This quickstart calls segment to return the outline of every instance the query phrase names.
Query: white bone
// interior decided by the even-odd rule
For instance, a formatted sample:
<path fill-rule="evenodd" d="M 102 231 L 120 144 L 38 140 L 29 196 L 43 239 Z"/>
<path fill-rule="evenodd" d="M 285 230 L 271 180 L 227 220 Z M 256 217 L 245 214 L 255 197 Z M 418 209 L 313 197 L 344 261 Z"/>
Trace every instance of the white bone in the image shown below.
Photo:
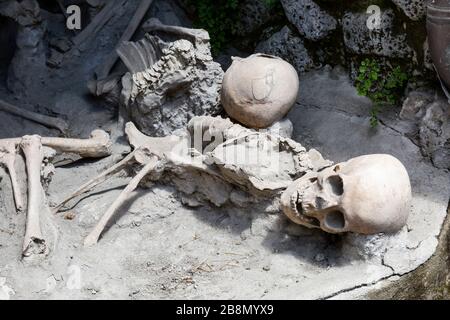
<path fill-rule="evenodd" d="M 0 100 L 0 111 L 2 111 L 33 121 L 51 128 L 55 128 L 59 130 L 64 133 L 68 128 L 68 124 L 64 121 L 58 118 L 46 116 L 23 109 L 17 107 L 5 101 Z"/>
<path fill-rule="evenodd" d="M 145 22 L 142 28 L 145 32 L 160 31 L 177 35 L 184 37 L 188 37 L 195 41 L 192 43 L 203 42 L 209 42 L 210 38 L 208 32 L 202 29 L 193 29 L 176 26 L 166 25 L 162 23 L 159 19 L 155 18 L 151 18 Z"/>
<path fill-rule="evenodd" d="M 97 243 L 100 236 L 107 224 L 114 214 L 119 207 L 128 199 L 130 195 L 137 187 L 140 182 L 150 171 L 154 170 L 158 163 L 158 157 L 152 157 L 150 161 L 145 165 L 131 181 L 102 217 L 98 223 L 91 232 L 85 239 L 84 244 L 85 247 L 93 245 Z"/>
<path fill-rule="evenodd" d="M 27 215 L 26 230 L 23 244 L 22 253 L 24 257 L 35 255 L 45 255 L 48 253 L 47 240 L 43 237 L 40 224 L 40 214 L 41 210 L 48 209 L 45 194 L 41 184 L 41 169 L 43 158 L 43 151 L 40 137 L 36 135 L 32 136 L 24 136 L 20 145 L 25 155 L 28 177 L 28 210 Z"/>
<path fill-rule="evenodd" d="M 25 202 L 22 196 L 21 190 L 19 184 L 15 167 L 15 162 L 17 155 L 16 143 L 8 142 L 2 142 L 0 139 L 0 167 L 1 165 L 5 166 L 8 171 L 10 177 L 13 190 L 14 198 L 17 211 L 22 212 L 25 208 Z"/>
<path fill-rule="evenodd" d="M 117 210 L 144 177 L 157 167 L 158 169 L 179 170 L 193 169 L 219 179 L 226 183 L 230 183 L 249 191 L 252 190 L 261 195 L 261 191 L 276 192 L 281 188 L 297 174 L 301 174 L 314 168 L 305 149 L 299 144 L 290 139 L 258 133 L 219 117 L 195 117 L 190 121 L 185 136 L 148 137 L 139 131 L 133 123 L 127 123 L 125 130 L 129 141 L 135 150 L 124 159 L 95 178 L 86 183 L 61 203 L 56 209 L 57 210 L 68 201 L 84 193 L 105 180 L 113 174 L 121 170 L 132 161 L 142 164 L 144 168 L 137 174 L 115 202 L 111 206 L 85 241 L 85 246 L 93 245 L 97 242 L 106 225 Z M 206 155 L 202 155 L 200 151 L 191 147 L 190 134 L 205 133 L 205 129 L 209 132 L 208 136 L 218 138 L 223 137 L 225 141 L 214 148 L 232 145 L 236 142 L 244 145 L 251 140 L 250 136 L 256 136 L 262 139 L 268 138 L 272 145 L 283 144 L 283 150 L 279 151 L 285 163 L 289 163 L 289 176 L 286 180 L 272 181 L 272 177 L 285 176 L 278 171 L 265 168 L 260 172 L 248 170 L 248 168 L 236 166 L 227 167 L 227 163 L 214 156 L 207 159 L 214 161 L 210 164 L 206 161 L 193 161 L 197 155 L 202 158 L 198 160 L 206 160 Z M 332 164 L 317 156 L 322 164 L 316 168 L 320 169 L 325 165 Z M 219 162 L 214 163 L 216 158 Z M 259 184 L 264 187 L 258 188 Z"/>
<path fill-rule="evenodd" d="M 74 198 L 83 194 L 87 192 L 99 184 L 105 181 L 112 175 L 120 171 L 129 163 L 134 160 L 136 150 L 129 154 L 122 160 L 96 177 L 90 180 L 84 184 L 58 204 L 55 208 L 53 208 L 54 213 L 56 213 L 68 202 Z"/>
<path fill-rule="evenodd" d="M 294 222 L 312 228 L 319 228 L 330 233 L 354 232 L 363 234 L 390 233 L 397 232 L 406 224 L 409 213 L 412 196 L 410 181 L 407 171 L 401 162 L 393 156 L 385 154 L 372 154 L 357 157 L 327 168 L 319 172 L 310 173 L 297 180 L 288 187 L 281 197 L 281 203 L 284 213 Z"/>
<path fill-rule="evenodd" d="M 54 149 L 59 152 L 68 153 L 74 153 L 87 158 L 91 157 L 94 158 L 107 156 L 111 154 L 111 147 L 112 143 L 108 134 L 102 130 L 94 130 L 91 134 L 89 139 L 73 139 L 69 138 L 47 137 L 41 137 L 42 145 Z M 13 138 L 9 139 L 0 139 L 0 145 L 6 143 L 11 143 L 16 145 L 20 144 L 22 138 Z"/>

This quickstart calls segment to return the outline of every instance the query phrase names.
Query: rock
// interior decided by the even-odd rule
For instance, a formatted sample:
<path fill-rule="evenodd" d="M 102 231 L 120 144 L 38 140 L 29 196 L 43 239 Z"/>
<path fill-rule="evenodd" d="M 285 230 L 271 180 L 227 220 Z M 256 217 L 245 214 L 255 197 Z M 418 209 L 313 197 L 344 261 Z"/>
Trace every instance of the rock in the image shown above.
<path fill-rule="evenodd" d="M 409 58 L 413 56 L 414 52 L 407 42 L 407 35 L 403 33 L 396 33 L 394 30 L 394 22 L 395 16 L 393 10 L 389 9 L 382 12 L 381 19 L 381 28 L 370 30 L 366 24 L 369 16 L 365 13 L 358 13 L 348 12 L 343 16 L 342 25 L 344 36 L 344 43 L 349 50 L 356 54 L 373 54 L 386 57 L 395 58 Z"/>
<path fill-rule="evenodd" d="M 413 91 L 408 94 L 408 96 L 403 103 L 402 109 L 400 113 L 400 118 L 404 120 L 416 121 L 420 119 L 424 116 L 426 106 L 431 103 L 434 99 L 434 95 L 432 93 L 420 91 Z"/>
<path fill-rule="evenodd" d="M 72 48 L 72 44 L 69 39 L 63 38 L 51 38 L 49 44 L 50 46 L 55 49 L 62 53 L 64 53 L 68 51 Z"/>
<path fill-rule="evenodd" d="M 439 238 L 439 245 L 434 255 L 424 264 L 414 271 L 403 276 L 395 282 L 387 280 L 379 284 L 376 289 L 369 293 L 367 298 L 371 299 L 380 300 L 394 299 L 435 300 L 450 299 L 450 269 L 447 264 L 450 260 L 450 253 L 448 249 L 448 243 L 450 243 L 450 219 L 447 218 Z M 450 214 L 450 209 L 447 213 Z"/>
<path fill-rule="evenodd" d="M 301 35 L 310 40 L 316 41 L 324 38 L 337 28 L 337 22 L 334 18 L 324 11 L 314 2 L 310 0 L 281 0 L 286 16 L 291 23 L 295 25 Z"/>
<path fill-rule="evenodd" d="M 132 120 L 142 132 L 150 136 L 164 136 L 172 134 L 175 130 L 185 127 L 192 117 L 202 115 L 216 115 L 223 111 L 219 103 L 223 72 L 220 65 L 212 60 L 209 48 L 209 35 L 203 30 L 183 29 L 198 33 L 198 41 L 194 44 L 188 40 L 182 39 L 171 42 L 165 42 L 158 37 L 147 34 L 145 38 L 135 43 L 124 43 L 120 48 L 120 53 L 129 70 L 122 78 L 122 88 L 121 98 L 129 113 Z M 146 51 L 148 47 L 152 48 L 154 57 Z M 142 57 L 146 61 L 141 61 Z M 141 66 L 151 66 L 146 68 Z"/>
<path fill-rule="evenodd" d="M 50 55 L 48 59 L 47 60 L 47 65 L 54 68 L 59 68 L 63 62 L 64 56 L 63 54 L 54 49 L 50 49 Z"/>
<path fill-rule="evenodd" d="M 313 61 L 304 45 L 304 43 L 302 39 L 294 34 L 286 25 L 278 32 L 274 34 L 268 39 L 259 43 L 254 52 L 268 54 L 280 57 L 292 64 L 297 71 L 297 72 L 302 73 L 311 69 L 314 67 Z"/>
<path fill-rule="evenodd" d="M 450 113 L 448 109 L 448 102 L 444 98 L 438 97 L 436 98 L 434 92 L 430 92 L 425 89 L 410 92 L 404 102 L 400 114 L 400 118 L 408 121 L 413 124 L 415 130 L 410 130 L 417 138 L 417 143 L 421 148 L 423 155 L 432 159 L 434 165 L 438 168 L 446 169 L 450 167 Z"/>
<path fill-rule="evenodd" d="M 256 31 L 260 28 L 271 19 L 271 7 L 263 1 L 259 0 L 244 0 L 242 4 L 240 4 L 237 14 L 238 17 L 234 29 L 234 33 L 239 36 L 245 36 L 250 34 Z"/>
<path fill-rule="evenodd" d="M 419 134 L 422 150 L 424 154 L 431 156 L 433 162 L 436 167 L 445 169 L 450 168 L 450 113 L 447 101 L 438 99 L 427 107 L 425 115 L 420 123 Z"/>
<path fill-rule="evenodd" d="M 47 59 L 46 56 L 46 48 L 44 43 L 44 39 L 46 31 L 45 25 L 41 23 L 31 26 L 19 26 L 16 42 L 16 51 L 9 67 L 7 85 L 10 90 L 19 95 L 28 95 L 28 93 L 39 87 L 38 83 L 39 81 L 47 78 L 48 70 L 46 66 Z"/>
<path fill-rule="evenodd" d="M 28 26 L 30 27 L 37 24 L 41 23 L 42 19 L 39 4 L 36 0 L 30 0 L 21 2 L 13 1 L 3 1 L 0 5 L 0 15 L 12 18 L 20 25 L 25 27 Z"/>
<path fill-rule="evenodd" d="M 410 19 L 415 21 L 419 20 L 425 16 L 426 10 L 426 5 L 425 0 L 392 0 L 392 2 L 398 6 L 398 7 L 404 11 L 405 15 L 407 15 Z"/>

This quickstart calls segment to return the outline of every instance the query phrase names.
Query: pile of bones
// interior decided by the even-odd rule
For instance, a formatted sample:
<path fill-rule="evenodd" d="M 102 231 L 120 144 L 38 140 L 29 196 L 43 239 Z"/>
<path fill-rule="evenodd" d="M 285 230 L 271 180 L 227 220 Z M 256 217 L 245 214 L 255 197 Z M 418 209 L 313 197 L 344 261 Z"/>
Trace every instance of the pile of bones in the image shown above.
<path fill-rule="evenodd" d="M 328 233 L 354 232 L 363 234 L 390 233 L 398 231 L 405 225 L 410 210 L 411 190 L 408 174 L 400 161 L 390 155 L 380 154 L 361 156 L 336 165 L 325 159 L 315 149 L 307 150 L 299 143 L 290 138 L 289 132 L 276 130 L 297 98 L 298 77 L 291 65 L 276 57 L 257 54 L 244 59 L 236 58 L 224 76 L 210 56 L 208 35 L 205 31 L 164 25 L 156 19 L 152 19 L 143 25 L 148 34 L 137 43 L 124 41 L 132 36 L 125 37 L 112 57 L 119 56 L 128 68 L 128 73 L 108 75 L 112 67 L 101 68 L 103 76 L 90 81 L 89 88 L 93 94 L 104 95 L 126 107 L 125 114 L 130 120 L 123 126 L 132 151 L 121 160 L 74 191 L 53 208 L 49 208 L 45 190 L 54 171 L 52 162 L 57 153 L 70 153 L 82 158 L 96 158 L 110 156 L 112 142 L 107 132 L 95 130 L 88 139 L 78 139 L 32 136 L 0 140 L 0 164 L 8 170 L 18 213 L 26 210 L 27 218 L 23 248 L 23 257 L 46 256 L 49 252 L 48 238 L 41 230 L 42 217 L 51 213 L 56 214 L 71 200 L 81 196 L 121 171 L 134 173 L 129 183 L 104 214 L 84 241 L 85 246 L 96 245 L 106 226 L 118 209 L 138 186 L 162 179 L 173 183 L 186 193 L 197 193 L 214 205 L 221 206 L 234 194 L 242 195 L 239 205 L 244 206 L 266 201 L 272 202 L 293 222 L 311 228 L 319 228 Z M 183 92 L 192 97 L 190 104 L 205 102 L 205 97 L 195 98 L 205 83 L 214 88 L 208 95 L 208 107 L 197 106 L 199 111 L 186 110 L 186 104 L 179 110 L 168 110 L 181 115 L 178 122 L 164 126 L 163 113 L 166 104 L 173 92 Z M 37 114 L 25 113 L 16 107 L 0 101 L 2 109 L 63 130 L 66 125 L 55 119 L 44 118 Z M 25 162 L 27 175 L 27 197 L 17 172 L 17 162 Z M 166 42 L 149 33 L 157 31 L 172 34 L 182 39 Z M 131 20 L 131 35 L 143 16 L 139 15 Z M 232 119 L 217 116 L 220 103 Z M 170 101 L 172 109 L 184 98 Z M 142 5 L 147 9 L 152 1 L 143 1 Z M 111 66 L 115 58 L 105 64 Z"/>

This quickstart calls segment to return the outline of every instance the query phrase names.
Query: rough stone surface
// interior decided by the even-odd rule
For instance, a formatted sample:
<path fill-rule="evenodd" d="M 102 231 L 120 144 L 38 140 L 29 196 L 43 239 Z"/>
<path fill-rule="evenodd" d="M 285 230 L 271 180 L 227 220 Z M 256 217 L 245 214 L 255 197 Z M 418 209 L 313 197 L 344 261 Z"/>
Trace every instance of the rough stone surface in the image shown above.
<path fill-rule="evenodd" d="M 126 61 L 134 61 L 126 66 L 131 70 L 122 78 L 122 100 L 130 115 L 131 120 L 135 122 L 139 129 L 150 136 L 165 136 L 171 134 L 177 129 L 183 128 L 193 116 L 206 115 L 217 115 L 222 110 L 219 104 L 223 73 L 220 64 L 213 61 L 209 49 L 209 44 L 205 43 L 200 46 L 183 39 L 167 43 L 156 37 L 147 36 L 137 43 L 129 46 L 130 49 L 139 48 L 141 54 L 124 50 L 121 57 Z M 150 65 L 142 70 L 139 64 L 132 65 L 138 60 L 132 58 L 133 53 L 136 56 L 143 56 L 149 61 L 141 61 L 142 65 Z M 144 48 L 152 46 L 157 54 L 153 57 L 146 57 L 150 54 Z"/>
<path fill-rule="evenodd" d="M 426 10 L 426 0 L 392 0 L 393 3 L 397 5 L 400 9 L 402 9 L 407 16 L 411 19 L 416 21 L 419 20 L 425 16 Z"/>
<path fill-rule="evenodd" d="M 310 70 L 314 67 L 313 61 L 304 45 L 304 43 L 302 39 L 294 34 L 286 25 L 278 32 L 273 34 L 270 38 L 259 43 L 254 51 L 257 53 L 263 53 L 278 56 L 292 64 L 296 70 L 300 73 Z"/>
<path fill-rule="evenodd" d="M 429 90 L 422 89 L 410 92 L 404 102 L 400 115 L 401 118 L 407 121 L 402 129 L 406 133 L 421 147 L 423 155 L 431 159 L 436 167 L 445 169 L 450 167 L 450 116 L 447 99 Z"/>
<path fill-rule="evenodd" d="M 41 16 L 39 5 L 35 0 L 20 3 L 13 1 L 7 1 L 0 4 L 0 14 L 15 19 L 19 25 L 17 33 L 15 54 L 9 67 L 8 77 L 7 81 L 9 89 L 18 95 L 23 95 L 27 96 L 29 91 L 35 90 L 41 85 L 37 82 L 43 82 L 48 77 L 46 63 L 46 47 L 44 42 L 44 38 L 47 30 L 46 25 Z"/>
<path fill-rule="evenodd" d="M 356 54 L 374 54 L 380 56 L 395 58 L 405 58 L 414 56 L 414 52 L 407 42 L 407 35 L 403 33 L 397 33 L 394 29 L 394 23 L 395 15 L 393 10 L 389 9 L 382 12 L 381 17 L 381 25 L 380 29 L 376 29 L 370 30 L 366 24 L 369 16 L 365 13 L 359 13 L 347 12 L 342 19 L 342 25 L 344 36 L 344 42 L 347 48 Z"/>
<path fill-rule="evenodd" d="M 436 167 L 443 168 L 450 168 L 450 109 L 447 100 L 438 100 L 428 106 L 425 114 L 420 123 L 419 132 L 420 140 L 423 152 L 427 155 L 430 155 Z"/>
<path fill-rule="evenodd" d="M 256 31 L 269 21 L 272 16 L 270 6 L 263 1 L 259 0 L 245 0 L 239 7 L 237 14 L 236 25 L 234 27 L 235 33 L 239 36 L 245 36 L 250 34 Z"/>
<path fill-rule="evenodd" d="M 281 0 L 286 16 L 291 23 L 295 25 L 301 35 L 310 40 L 316 41 L 322 39 L 328 35 L 337 28 L 337 21 L 326 12 L 319 7 L 316 3 L 311 0 Z"/>

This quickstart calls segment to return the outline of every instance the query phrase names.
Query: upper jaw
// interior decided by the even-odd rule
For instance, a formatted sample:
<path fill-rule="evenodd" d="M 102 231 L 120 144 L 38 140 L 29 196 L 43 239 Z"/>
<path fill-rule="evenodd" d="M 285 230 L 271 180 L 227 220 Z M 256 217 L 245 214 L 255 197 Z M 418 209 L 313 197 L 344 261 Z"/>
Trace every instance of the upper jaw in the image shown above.
<path fill-rule="evenodd" d="M 290 208 L 291 210 L 294 214 L 298 223 L 300 223 L 308 227 L 313 228 L 320 228 L 320 224 L 318 220 L 315 218 L 307 215 L 307 210 L 304 206 L 304 204 L 302 200 L 303 198 L 303 193 L 299 191 L 298 191 L 291 193 L 290 202 Z"/>

